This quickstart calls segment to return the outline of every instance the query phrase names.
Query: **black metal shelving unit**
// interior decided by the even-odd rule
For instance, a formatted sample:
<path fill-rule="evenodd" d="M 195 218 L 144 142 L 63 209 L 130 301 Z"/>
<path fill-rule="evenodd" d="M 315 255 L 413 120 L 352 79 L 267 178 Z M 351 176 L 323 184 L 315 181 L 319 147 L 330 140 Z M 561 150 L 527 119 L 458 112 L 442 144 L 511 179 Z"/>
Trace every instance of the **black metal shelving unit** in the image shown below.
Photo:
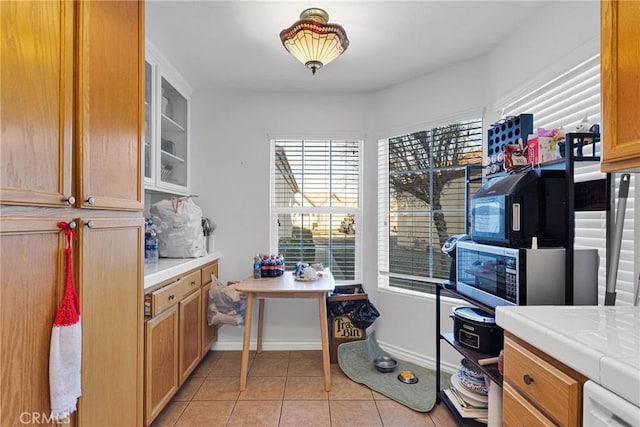
<path fill-rule="evenodd" d="M 565 305 L 573 305 L 573 301 L 575 218 L 575 211 L 607 211 L 607 230 L 609 230 L 611 201 L 613 192 L 611 174 L 606 174 L 605 179 L 581 184 L 588 186 L 580 193 L 589 193 L 589 198 L 585 199 L 579 197 L 576 201 L 576 185 L 582 185 L 574 183 L 574 163 L 579 162 L 600 162 L 600 157 L 595 155 L 595 148 L 592 155 L 584 156 L 575 154 L 573 150 L 589 138 L 594 143 L 601 135 L 592 133 L 568 133 L 565 137 L 565 157 L 539 166 L 541 174 L 559 177 L 564 186 L 566 205 L 562 219 L 564 227 L 563 245 L 565 249 Z M 442 391 L 440 378 L 441 372 L 441 341 L 444 340 L 458 352 L 478 370 L 482 372 L 495 383 L 502 387 L 503 379 L 498 370 L 497 364 L 489 365 L 479 365 L 478 360 L 496 356 L 479 353 L 461 345 L 455 338 L 453 333 L 441 332 L 441 291 L 444 289 L 455 297 L 474 305 L 489 313 L 495 313 L 494 308 L 458 293 L 454 289 L 438 284 L 436 288 L 436 384 L 437 395 L 436 402 L 444 404 L 456 420 L 459 425 L 473 427 L 487 425 L 472 419 L 461 417 L 454 405 Z M 467 187 L 470 181 L 467 173 Z M 472 197 L 467 190 L 467 197 Z"/>

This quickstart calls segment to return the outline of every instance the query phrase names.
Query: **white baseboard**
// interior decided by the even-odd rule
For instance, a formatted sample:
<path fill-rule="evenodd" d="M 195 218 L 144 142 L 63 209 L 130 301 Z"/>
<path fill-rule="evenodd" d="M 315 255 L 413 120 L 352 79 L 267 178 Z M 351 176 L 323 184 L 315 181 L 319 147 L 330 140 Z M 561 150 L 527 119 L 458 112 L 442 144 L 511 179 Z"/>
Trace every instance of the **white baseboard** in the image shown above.
<path fill-rule="evenodd" d="M 400 359 L 431 369 L 435 369 L 435 358 L 428 357 L 384 342 L 377 342 L 380 347 L 391 355 Z M 265 351 L 280 351 L 321 350 L 321 343 L 316 340 L 311 340 L 307 341 L 263 341 L 262 348 Z M 212 345 L 211 350 L 216 351 L 238 351 L 242 350 L 242 341 L 232 340 L 234 341 L 217 341 Z M 458 365 L 441 361 L 441 367 L 442 371 L 452 373 L 458 371 Z M 254 351 L 257 347 L 257 341 L 253 339 L 250 343 L 250 349 Z"/>

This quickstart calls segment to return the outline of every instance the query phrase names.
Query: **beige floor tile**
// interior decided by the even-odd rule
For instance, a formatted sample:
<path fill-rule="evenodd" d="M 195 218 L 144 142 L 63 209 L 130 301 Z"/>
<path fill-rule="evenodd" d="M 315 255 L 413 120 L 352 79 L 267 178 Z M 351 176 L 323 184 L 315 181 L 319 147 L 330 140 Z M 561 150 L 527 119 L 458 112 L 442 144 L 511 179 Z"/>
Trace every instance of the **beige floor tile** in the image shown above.
<path fill-rule="evenodd" d="M 216 363 L 220 357 L 218 356 L 214 356 L 213 352 L 209 352 L 209 354 L 203 358 L 203 359 L 194 370 L 191 375 L 191 377 L 206 377 L 210 372 L 212 368 Z"/>
<path fill-rule="evenodd" d="M 312 358 L 320 360 L 322 360 L 322 351 L 320 350 L 301 350 L 297 351 L 291 351 L 290 356 L 291 359 L 296 359 L 300 358 L 307 359 Z"/>
<path fill-rule="evenodd" d="M 357 426 L 368 427 L 383 426 L 376 405 L 374 401 L 345 400 L 343 401 L 329 401 L 331 421 L 332 427 L 355 427 Z"/>
<path fill-rule="evenodd" d="M 288 376 L 303 376 L 307 377 L 312 376 L 323 376 L 323 370 L 322 359 L 308 358 L 294 358 L 289 360 Z"/>
<path fill-rule="evenodd" d="M 286 376 L 288 369 L 289 359 L 284 360 L 264 358 L 260 359 L 256 358 L 252 363 L 249 371 L 248 376 Z"/>
<path fill-rule="evenodd" d="M 428 413 L 434 425 L 440 427 L 456 427 L 457 423 L 453 417 L 453 416 L 443 404 L 436 404 L 432 410 Z"/>
<path fill-rule="evenodd" d="M 240 393 L 239 400 L 277 400 L 281 401 L 283 398 L 285 387 L 286 377 L 249 377 L 247 380 L 246 390 Z"/>
<path fill-rule="evenodd" d="M 204 381 L 195 395 L 194 395 L 193 400 L 203 401 L 208 400 L 236 400 L 240 394 L 239 387 L 239 376 L 235 377 L 212 377 L 210 376 Z"/>
<path fill-rule="evenodd" d="M 393 400 L 388 400 L 384 401 L 376 401 L 376 405 L 384 426 L 387 427 L 418 427 L 433 426 L 433 424 L 430 416 L 426 413 L 417 412 Z"/>
<path fill-rule="evenodd" d="M 390 400 L 388 397 L 376 391 L 372 390 L 372 393 L 374 400 L 379 401 Z"/>
<path fill-rule="evenodd" d="M 290 351 L 263 351 L 259 353 L 255 352 L 255 359 L 271 359 L 288 360 L 290 357 Z"/>
<path fill-rule="evenodd" d="M 269 426 L 274 427 L 278 426 L 282 403 L 281 401 L 238 401 L 235 406 L 228 423 L 227 426 L 251 427 L 264 426 Z"/>
<path fill-rule="evenodd" d="M 329 393 L 329 400 L 373 400 L 373 396 L 371 390 L 367 387 L 361 384 L 354 382 L 347 378 L 332 378 L 332 385 L 331 390 Z"/>
<path fill-rule="evenodd" d="M 190 376 L 185 382 L 178 390 L 172 399 L 174 401 L 190 401 L 194 396 L 206 378 L 200 377 L 196 377 Z"/>
<path fill-rule="evenodd" d="M 287 401 L 285 400 L 282 405 L 279 427 L 327 427 L 331 426 L 329 407 L 328 401 Z"/>
<path fill-rule="evenodd" d="M 348 378 L 343 372 L 340 368 L 338 364 L 330 364 L 330 371 L 332 378 L 344 378 L 348 379 Z"/>
<path fill-rule="evenodd" d="M 235 401 L 191 401 L 176 423 L 176 427 L 188 427 L 201 426 L 214 427 L 218 426 L 222 427 L 225 426 L 234 407 Z"/>
<path fill-rule="evenodd" d="M 284 400 L 328 400 L 328 392 L 325 391 L 324 386 L 324 377 L 288 377 L 286 383 L 284 395 Z"/>
<path fill-rule="evenodd" d="M 221 360 L 222 359 L 240 359 L 242 354 L 242 350 L 230 350 L 226 351 L 219 351 Z M 249 355 L 249 359 L 253 359 L 254 358 L 256 354 L 256 350 L 250 350 Z"/>
<path fill-rule="evenodd" d="M 188 402 L 172 402 L 174 401 L 168 403 L 162 411 L 156 418 L 151 425 L 151 427 L 168 427 L 173 426 L 181 415 L 188 404 Z"/>
<path fill-rule="evenodd" d="M 209 372 L 208 376 L 212 377 L 227 376 L 234 376 L 239 378 L 240 374 L 241 360 L 240 358 L 223 358 L 218 359 Z M 253 362 L 250 358 L 249 363 L 249 370 Z"/>

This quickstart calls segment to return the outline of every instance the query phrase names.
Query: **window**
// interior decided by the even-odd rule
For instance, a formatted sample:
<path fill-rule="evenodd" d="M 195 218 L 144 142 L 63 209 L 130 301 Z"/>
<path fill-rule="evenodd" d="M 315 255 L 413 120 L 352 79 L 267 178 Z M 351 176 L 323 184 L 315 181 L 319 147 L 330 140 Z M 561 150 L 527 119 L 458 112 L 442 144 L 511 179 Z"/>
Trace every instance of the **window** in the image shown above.
<path fill-rule="evenodd" d="M 362 140 L 313 140 L 273 139 L 271 143 L 271 221 L 271 247 L 284 256 L 286 269 L 292 270 L 296 262 L 319 262 L 330 269 L 336 280 L 344 281 L 361 281 L 361 186 Z"/>
<path fill-rule="evenodd" d="M 450 260 L 441 250 L 442 245 L 451 235 L 463 233 L 467 230 L 467 182 L 469 172 L 479 177 L 481 173 L 480 165 L 482 154 L 482 119 L 472 119 L 453 123 L 379 141 L 378 152 L 378 200 L 379 204 L 378 221 L 378 250 L 379 286 L 400 288 L 429 293 L 435 293 L 433 283 L 449 278 Z M 475 170 L 466 166 L 479 165 Z"/>
<path fill-rule="evenodd" d="M 515 99 L 504 103 L 499 114 L 503 117 L 523 113 L 533 113 L 534 129 L 539 128 L 551 129 L 563 127 L 566 133 L 572 131 L 578 123 L 586 117 L 590 124 L 600 123 L 600 104 L 601 100 L 600 85 L 600 55 L 595 55 L 542 85 Z M 600 261 L 598 282 L 599 286 L 600 303 L 603 303 L 603 297 L 606 284 L 606 213 L 602 211 L 575 212 L 575 246 L 599 249 Z M 632 173 L 631 183 L 627 205 L 617 284 L 617 303 L 632 304 L 633 286 L 637 276 L 634 272 L 634 236 L 633 232 L 634 188 L 635 178 Z M 584 163 L 576 162 L 574 182 L 603 178 L 604 174 L 600 173 L 600 164 L 595 162 Z M 588 155 L 594 151 L 599 154 L 599 143 L 584 146 L 584 154 Z M 618 193 L 619 173 L 616 180 L 616 197 Z"/>

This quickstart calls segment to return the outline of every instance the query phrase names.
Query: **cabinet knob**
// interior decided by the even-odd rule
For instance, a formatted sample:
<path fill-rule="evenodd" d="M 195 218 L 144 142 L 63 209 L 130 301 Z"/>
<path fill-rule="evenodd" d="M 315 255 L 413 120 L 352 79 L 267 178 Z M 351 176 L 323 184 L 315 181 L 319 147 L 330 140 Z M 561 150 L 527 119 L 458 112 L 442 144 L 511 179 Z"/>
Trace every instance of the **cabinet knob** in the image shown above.
<path fill-rule="evenodd" d="M 175 297 L 176 296 L 172 294 L 170 295 L 169 295 L 168 299 L 171 300 L 173 300 Z"/>
<path fill-rule="evenodd" d="M 94 226 L 94 222 L 91 220 L 89 220 L 85 225 L 90 229 L 92 229 Z"/>
<path fill-rule="evenodd" d="M 525 383 L 525 384 L 529 385 L 534 382 L 534 379 L 528 374 L 524 374 L 523 379 L 523 380 Z"/>
<path fill-rule="evenodd" d="M 93 197 L 89 197 L 86 199 L 86 203 L 90 205 L 93 205 L 95 203 L 95 199 Z"/>
<path fill-rule="evenodd" d="M 76 222 L 72 220 L 68 223 L 68 227 L 73 230 L 74 229 L 75 229 L 77 225 L 76 226 Z"/>
<path fill-rule="evenodd" d="M 69 196 L 64 201 L 69 205 L 74 205 L 76 200 L 74 196 Z"/>

